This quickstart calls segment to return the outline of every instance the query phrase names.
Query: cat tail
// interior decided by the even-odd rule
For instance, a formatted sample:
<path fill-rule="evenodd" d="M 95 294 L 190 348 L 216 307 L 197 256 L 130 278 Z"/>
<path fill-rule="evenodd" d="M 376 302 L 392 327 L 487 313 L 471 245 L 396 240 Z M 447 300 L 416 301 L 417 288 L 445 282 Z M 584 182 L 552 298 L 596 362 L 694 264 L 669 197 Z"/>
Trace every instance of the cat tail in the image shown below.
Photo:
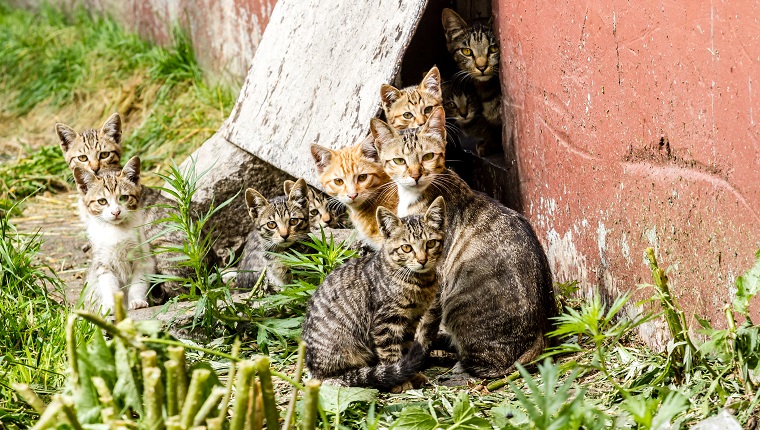
<path fill-rule="evenodd" d="M 357 386 L 372 387 L 387 391 L 406 382 L 416 375 L 423 365 L 425 356 L 423 348 L 418 342 L 414 342 L 410 349 L 399 361 L 389 364 L 381 364 L 350 370 L 337 379 L 343 384 L 350 386 Z"/>

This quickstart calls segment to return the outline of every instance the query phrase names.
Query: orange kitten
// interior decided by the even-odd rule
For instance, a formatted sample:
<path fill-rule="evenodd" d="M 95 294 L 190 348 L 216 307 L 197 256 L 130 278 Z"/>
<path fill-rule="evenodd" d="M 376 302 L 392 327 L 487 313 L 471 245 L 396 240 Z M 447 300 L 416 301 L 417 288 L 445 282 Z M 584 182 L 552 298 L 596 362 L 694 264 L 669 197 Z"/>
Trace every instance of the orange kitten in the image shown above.
<path fill-rule="evenodd" d="M 382 236 L 379 231 L 376 218 L 376 210 L 379 205 L 395 211 L 398 200 L 395 187 L 389 176 L 384 172 L 383 168 L 377 161 L 377 154 L 372 136 L 369 136 L 359 144 L 338 150 L 332 150 L 315 144 L 310 147 L 319 175 L 319 179 L 327 193 L 348 207 L 351 221 L 359 233 L 360 238 L 368 245 L 375 249 L 379 249 L 382 243 Z"/>

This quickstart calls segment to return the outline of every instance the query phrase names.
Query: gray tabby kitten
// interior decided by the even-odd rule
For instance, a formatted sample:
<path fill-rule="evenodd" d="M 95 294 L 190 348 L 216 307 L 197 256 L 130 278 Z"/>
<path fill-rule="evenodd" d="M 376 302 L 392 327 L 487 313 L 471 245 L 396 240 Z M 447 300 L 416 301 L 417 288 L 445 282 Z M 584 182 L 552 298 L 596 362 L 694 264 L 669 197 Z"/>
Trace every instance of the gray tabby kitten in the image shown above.
<path fill-rule="evenodd" d="M 444 112 L 437 108 L 424 127 L 402 135 L 382 120 L 372 119 L 371 127 L 380 161 L 389 175 L 397 185 L 399 194 L 398 215 L 421 213 L 438 195 L 446 198 L 446 241 L 438 271 L 442 284 L 438 303 L 434 304 L 421 325 L 418 334 L 420 341 L 427 350 L 435 338 L 440 324 L 450 337 L 458 353 L 459 366 L 471 374 L 483 378 L 499 377 L 511 371 L 515 362 L 526 363 L 536 358 L 547 344 L 544 335 L 550 327 L 549 320 L 555 313 L 551 273 L 546 256 L 531 226 L 523 216 L 480 193 L 472 191 L 462 179 L 444 166 L 446 141 Z"/>
<path fill-rule="evenodd" d="M 331 273 L 317 289 L 310 300 L 303 324 L 302 337 L 306 344 L 306 363 L 313 377 L 331 382 L 338 385 L 369 386 L 387 390 L 400 386 L 416 376 L 423 359 L 419 345 L 413 343 L 419 320 L 434 300 L 438 290 L 436 267 L 444 245 L 445 204 L 442 197 L 432 203 L 423 216 L 417 215 L 400 219 L 391 211 L 381 206 L 377 208 L 376 216 L 384 241 L 381 251 L 348 262 Z"/>
<path fill-rule="evenodd" d="M 501 92 L 499 76 L 499 49 L 498 42 L 491 28 L 491 22 L 469 24 L 465 21 L 453 10 L 447 8 L 442 11 L 442 20 L 446 35 L 447 48 L 461 71 L 454 76 L 468 78 L 463 80 L 471 80 L 482 106 L 482 115 L 489 124 L 500 129 L 502 124 L 501 111 Z"/>
<path fill-rule="evenodd" d="M 114 306 L 113 293 L 119 290 L 126 290 L 125 298 L 128 309 L 135 309 L 147 307 L 148 275 L 154 272 L 154 263 L 146 242 L 140 228 L 143 223 L 140 177 L 140 159 L 133 156 L 121 170 L 110 169 L 96 175 L 78 166 L 74 167 L 74 177 L 80 191 L 87 213 L 86 225 L 88 237 L 91 241 L 93 258 L 87 278 L 87 296 L 90 303 L 100 305 L 102 311 L 111 312 Z"/>
<path fill-rule="evenodd" d="M 251 219 L 254 221 L 254 229 L 247 238 L 239 268 L 237 286 L 244 289 L 253 289 L 258 278 L 254 270 L 266 268 L 267 292 L 273 292 L 276 288 L 292 282 L 292 277 L 287 267 L 271 252 L 280 253 L 292 248 L 305 253 L 309 248 L 297 243 L 308 238 L 310 229 L 309 220 L 308 188 L 304 179 L 298 179 L 293 185 L 288 196 L 278 196 L 268 200 L 251 187 L 246 190 L 245 197 Z"/>
<path fill-rule="evenodd" d="M 443 104 L 448 121 L 452 120 L 456 126 L 453 133 L 458 138 L 468 137 L 476 140 L 475 148 L 478 155 L 483 156 L 498 152 L 502 150 L 500 139 L 501 129 L 490 124 L 482 115 L 482 107 L 474 87 L 465 81 L 458 85 L 447 83 L 443 85 Z"/>
<path fill-rule="evenodd" d="M 346 211 L 346 207 L 338 201 L 329 197 L 312 187 L 307 185 L 308 189 L 309 219 L 310 228 L 317 231 L 321 228 L 328 228 L 343 229 L 352 227 L 351 222 Z M 286 195 L 289 195 L 295 182 L 287 179 L 284 183 L 284 190 Z"/>

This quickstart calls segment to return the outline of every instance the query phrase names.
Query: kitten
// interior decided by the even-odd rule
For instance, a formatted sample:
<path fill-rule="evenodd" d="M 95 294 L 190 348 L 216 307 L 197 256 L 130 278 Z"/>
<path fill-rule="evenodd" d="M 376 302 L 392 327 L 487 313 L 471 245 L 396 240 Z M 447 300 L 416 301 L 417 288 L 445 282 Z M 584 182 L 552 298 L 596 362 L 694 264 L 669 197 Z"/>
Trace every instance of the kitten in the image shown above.
<path fill-rule="evenodd" d="M 414 377 L 422 363 L 419 349 L 413 345 L 416 328 L 420 319 L 434 300 L 438 290 L 436 267 L 442 252 L 444 242 L 445 206 L 443 198 L 437 198 L 425 213 L 400 219 L 388 209 L 378 206 L 376 217 L 384 241 L 381 251 L 348 262 L 331 273 L 317 289 L 310 300 L 303 324 L 302 337 L 306 344 L 306 364 L 316 379 L 329 379 L 337 385 L 370 386 L 387 390 L 402 384 Z"/>
<path fill-rule="evenodd" d="M 121 169 L 120 160 L 122 153 L 121 141 L 122 135 L 122 122 L 119 113 L 114 113 L 106 121 L 100 130 L 88 129 L 78 133 L 66 124 L 60 123 L 55 124 L 55 130 L 60 142 L 60 146 L 67 164 L 72 171 L 77 166 L 96 175 L 102 169 Z M 87 210 L 80 195 L 78 206 L 80 219 L 85 222 L 87 218 Z"/>
<path fill-rule="evenodd" d="M 451 9 L 445 8 L 442 13 L 442 20 L 446 37 L 448 50 L 457 64 L 460 70 L 454 77 L 470 78 L 475 88 L 482 106 L 482 115 L 491 125 L 501 128 L 501 92 L 499 76 L 499 45 L 491 27 L 491 22 L 469 24 Z"/>
<path fill-rule="evenodd" d="M 378 228 L 375 212 L 379 205 L 395 210 L 397 202 L 394 186 L 382 167 L 373 157 L 375 151 L 372 137 L 368 136 L 359 144 L 338 150 L 332 150 L 315 144 L 310 147 L 319 175 L 319 179 L 327 194 L 346 206 L 348 210 L 351 222 L 357 230 L 359 238 L 363 243 L 376 250 L 381 246 L 382 236 Z"/>
<path fill-rule="evenodd" d="M 126 290 L 125 298 L 128 309 L 137 309 L 147 307 L 148 282 L 146 276 L 154 272 L 154 262 L 140 228 L 143 223 L 140 177 L 140 157 L 132 157 L 121 170 L 110 169 L 102 171 L 99 176 L 78 166 L 74 167 L 74 177 L 81 194 L 87 213 L 86 225 L 88 237 L 92 244 L 93 259 L 87 276 L 88 301 L 99 304 L 102 311 L 111 312 L 114 306 L 113 293 L 118 290 Z"/>
<path fill-rule="evenodd" d="M 321 228 L 329 228 L 342 229 L 351 228 L 351 223 L 346 212 L 346 207 L 336 200 L 330 198 L 312 187 L 307 185 L 308 189 L 309 219 L 310 228 L 317 231 Z M 295 182 L 287 179 L 284 183 L 284 190 L 286 195 L 289 195 Z"/>
<path fill-rule="evenodd" d="M 399 130 L 422 126 L 426 121 L 428 115 L 432 112 L 433 108 L 442 105 L 441 78 L 438 68 L 434 66 L 425 76 L 419 85 L 407 87 L 400 90 L 390 85 L 385 84 L 381 86 L 381 91 L 382 106 L 388 123 Z"/>
<path fill-rule="evenodd" d="M 299 179 L 293 185 L 288 196 L 278 196 L 268 200 L 254 189 L 250 188 L 246 189 L 245 198 L 250 217 L 254 222 L 254 229 L 247 238 L 239 268 L 237 286 L 244 289 L 252 289 L 259 277 L 252 271 L 266 267 L 267 292 L 274 292 L 276 288 L 290 283 L 293 279 L 288 269 L 273 252 L 281 253 L 289 249 L 295 249 L 301 252 L 307 252 L 309 248 L 297 243 L 308 238 L 310 229 L 309 222 L 308 188 L 304 179 Z"/>
<path fill-rule="evenodd" d="M 399 196 L 398 215 L 419 213 L 439 195 L 446 199 L 446 240 L 438 271 L 441 281 L 439 301 L 433 304 L 418 331 L 418 339 L 427 350 L 435 339 L 440 324 L 449 335 L 459 357 L 459 367 L 478 377 L 489 378 L 501 376 L 511 371 L 515 362 L 526 363 L 536 358 L 546 345 L 544 334 L 549 328 L 549 318 L 555 314 L 551 273 L 546 256 L 531 226 L 523 216 L 480 193 L 472 191 L 462 179 L 444 166 L 446 139 L 444 111 L 436 108 L 426 124 L 413 132 L 401 135 L 392 127 L 377 118 L 371 121 L 371 129 L 381 161 L 387 172 L 397 185 Z"/>
<path fill-rule="evenodd" d="M 491 125 L 482 115 L 482 107 L 474 88 L 465 81 L 458 85 L 450 83 L 443 84 L 443 104 L 447 119 L 453 121 L 456 126 L 454 134 L 460 139 L 466 136 L 476 140 L 475 148 L 478 155 L 483 156 L 498 152 L 502 150 L 500 139 L 501 128 Z"/>

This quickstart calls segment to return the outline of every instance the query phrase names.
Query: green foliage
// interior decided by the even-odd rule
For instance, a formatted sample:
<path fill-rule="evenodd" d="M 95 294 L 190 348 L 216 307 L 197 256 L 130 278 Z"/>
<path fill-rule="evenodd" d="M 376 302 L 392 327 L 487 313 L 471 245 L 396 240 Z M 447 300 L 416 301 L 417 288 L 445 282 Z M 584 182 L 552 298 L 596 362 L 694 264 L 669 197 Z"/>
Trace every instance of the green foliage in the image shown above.
<path fill-rule="evenodd" d="M 433 400 L 429 400 L 426 408 L 419 406 L 412 406 L 404 408 L 393 425 L 392 429 L 405 430 L 461 429 L 471 430 L 491 428 L 489 421 L 479 416 L 478 409 L 471 403 L 469 395 L 465 392 L 461 392 L 456 398 L 453 408 L 446 400 L 445 412 L 435 408 Z"/>
<path fill-rule="evenodd" d="M 28 156 L 14 163 L 0 163 L 0 178 L 5 178 L 0 181 L 0 196 L 7 196 L 8 201 L 16 201 L 29 196 L 41 189 L 59 191 L 68 189 L 69 185 L 65 178 L 69 170 L 61 155 L 60 149 L 56 146 L 43 147 L 38 150 L 27 149 Z"/>

